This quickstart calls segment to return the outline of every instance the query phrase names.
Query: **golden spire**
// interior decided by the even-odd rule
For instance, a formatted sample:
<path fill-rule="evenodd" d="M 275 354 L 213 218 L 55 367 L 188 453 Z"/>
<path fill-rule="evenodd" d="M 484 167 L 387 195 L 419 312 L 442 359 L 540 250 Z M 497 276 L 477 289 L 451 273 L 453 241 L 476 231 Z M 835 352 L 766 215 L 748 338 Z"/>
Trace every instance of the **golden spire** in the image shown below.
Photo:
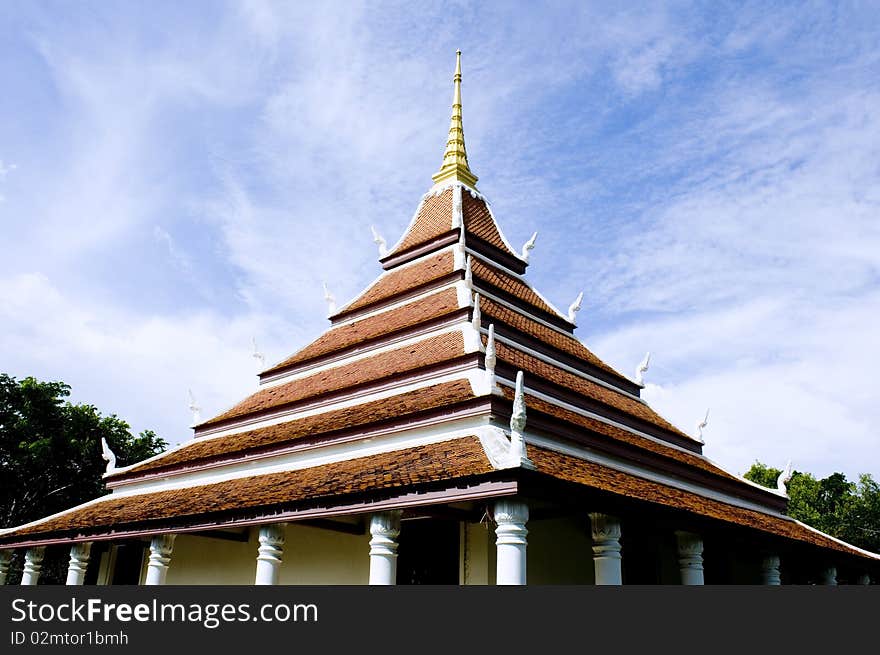
<path fill-rule="evenodd" d="M 443 160 L 440 170 L 431 177 L 436 184 L 450 179 L 460 181 L 474 188 L 478 178 L 469 170 L 465 146 L 462 119 L 461 88 L 461 51 L 458 49 L 454 81 L 453 109 L 449 133 Z"/>

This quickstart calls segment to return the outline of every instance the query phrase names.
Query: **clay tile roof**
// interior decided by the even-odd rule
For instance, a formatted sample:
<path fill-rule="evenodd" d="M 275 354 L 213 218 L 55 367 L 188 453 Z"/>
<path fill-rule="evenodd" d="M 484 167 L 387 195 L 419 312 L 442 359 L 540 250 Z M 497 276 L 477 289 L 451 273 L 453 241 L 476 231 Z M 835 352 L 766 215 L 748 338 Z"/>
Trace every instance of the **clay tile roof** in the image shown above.
<path fill-rule="evenodd" d="M 299 441 L 331 438 L 338 434 L 364 427 L 443 408 L 447 409 L 474 398 L 472 389 L 468 380 L 456 380 L 341 409 L 333 410 L 271 426 L 248 430 L 220 437 L 196 439 L 153 459 L 111 475 L 110 479 L 122 479 L 132 475 L 178 467 L 233 455 L 237 457 L 279 448 Z"/>
<path fill-rule="evenodd" d="M 480 309 L 484 316 L 488 316 L 556 349 L 583 360 L 596 367 L 602 369 L 617 378 L 625 380 L 627 379 L 601 360 L 573 336 L 569 336 L 547 327 L 521 314 L 488 299 L 481 299 Z"/>
<path fill-rule="evenodd" d="M 529 446 L 529 455 L 538 471 L 559 479 L 656 504 L 692 512 L 699 515 L 759 530 L 768 533 L 862 557 L 867 557 L 864 552 L 809 529 L 792 520 L 742 508 L 647 480 L 578 458 L 535 446 Z"/>
<path fill-rule="evenodd" d="M 205 485 L 121 497 L 110 495 L 96 503 L 81 506 L 31 525 L 0 535 L 0 542 L 9 543 L 20 537 L 112 527 L 116 532 L 134 524 L 141 525 L 173 519 L 178 522 L 187 518 L 198 518 L 200 522 L 219 512 L 279 508 L 301 501 L 391 489 L 443 480 L 457 479 L 488 473 L 492 470 L 478 439 L 473 436 L 298 470 L 247 477 Z"/>
<path fill-rule="evenodd" d="M 381 380 L 434 365 L 465 355 L 463 339 L 460 332 L 451 332 L 424 339 L 415 343 L 321 371 L 289 382 L 262 389 L 237 404 L 229 410 L 199 425 L 199 429 L 231 419 L 286 406 L 306 399 Z"/>
<path fill-rule="evenodd" d="M 526 378 L 537 377 L 563 387 L 580 395 L 597 401 L 656 426 L 664 430 L 689 439 L 691 438 L 663 418 L 646 404 L 626 395 L 585 379 L 504 344 L 497 344 L 497 354 L 500 359 L 529 374 Z"/>
<path fill-rule="evenodd" d="M 421 205 L 415 218 L 408 231 L 400 242 L 388 255 L 400 253 L 427 242 L 453 229 L 452 224 L 452 189 L 451 186 L 438 195 L 427 195 Z"/>
<path fill-rule="evenodd" d="M 455 288 L 446 288 L 423 298 L 390 310 L 337 327 L 332 327 L 319 338 L 290 357 L 262 373 L 264 377 L 302 363 L 308 362 L 399 331 L 451 314 L 459 309 L 457 294 Z"/>
<path fill-rule="evenodd" d="M 439 253 L 417 260 L 411 264 L 392 269 L 380 277 L 358 297 L 339 311 L 336 316 L 341 316 L 367 307 L 393 297 L 428 284 L 447 275 L 451 274 L 454 270 L 454 257 L 450 248 Z"/>
<path fill-rule="evenodd" d="M 506 244 L 494 219 L 484 199 L 479 197 L 475 198 L 464 188 L 462 194 L 462 211 L 466 233 L 473 235 L 505 252 L 512 254 L 518 257 L 519 253 L 513 252 Z"/>
<path fill-rule="evenodd" d="M 704 457 L 697 454 L 688 452 L 669 446 L 595 419 L 590 418 L 552 404 L 546 401 L 527 394 L 527 401 L 528 412 L 539 412 L 577 426 L 588 429 L 593 432 L 630 445 L 683 463 L 724 478 L 742 483 L 740 479 L 718 467 Z M 506 387 L 502 390 L 505 397 L 512 401 L 514 394 L 513 390 Z"/>
<path fill-rule="evenodd" d="M 541 311 L 557 318 L 560 314 L 551 307 L 527 284 L 521 280 L 503 271 L 489 265 L 475 258 L 472 264 L 473 275 L 478 280 L 483 280 L 522 301 Z"/>

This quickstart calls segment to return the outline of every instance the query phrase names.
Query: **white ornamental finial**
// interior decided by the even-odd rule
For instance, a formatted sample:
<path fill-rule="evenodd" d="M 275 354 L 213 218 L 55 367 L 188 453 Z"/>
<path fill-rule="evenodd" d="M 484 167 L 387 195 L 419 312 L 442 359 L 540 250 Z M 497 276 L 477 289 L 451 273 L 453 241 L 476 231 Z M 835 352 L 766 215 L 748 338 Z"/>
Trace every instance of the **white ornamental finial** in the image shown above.
<path fill-rule="evenodd" d="M 388 253 L 386 240 L 379 234 L 375 227 L 370 225 L 374 243 L 377 244 L 380 257 L 385 257 Z"/>
<path fill-rule="evenodd" d="M 519 465 L 534 469 L 534 465 L 529 459 L 527 455 L 524 433 L 527 417 L 524 384 L 524 374 L 521 370 L 517 372 L 515 390 L 510 427 L 511 436 L 510 445 L 510 456 Z"/>
<path fill-rule="evenodd" d="M 472 260 L 471 255 L 467 255 L 465 269 L 465 278 L 464 276 L 465 285 L 472 290 L 473 286 Z"/>
<path fill-rule="evenodd" d="M 462 186 L 457 184 L 453 186 L 452 215 L 452 229 L 462 228 L 459 235 L 459 239 L 463 244 L 464 236 L 463 221 L 462 198 Z"/>
<path fill-rule="evenodd" d="M 534 249 L 536 240 L 539 233 L 536 231 L 527 242 L 523 245 L 521 253 L 521 257 L 527 262 L 529 261 L 530 251 Z"/>
<path fill-rule="evenodd" d="M 650 362 L 651 354 L 649 351 L 639 365 L 636 371 L 635 380 L 637 384 L 644 386 L 644 381 L 643 374 L 648 371 Z"/>
<path fill-rule="evenodd" d="M 327 286 L 326 282 L 322 282 L 323 289 L 324 293 L 324 298 L 328 305 L 328 315 L 333 315 L 336 311 L 336 301 L 334 296 L 330 292 Z"/>
<path fill-rule="evenodd" d="M 780 493 L 787 495 L 787 485 L 792 476 L 792 463 L 790 459 L 786 465 L 785 469 L 780 474 L 777 479 L 777 488 Z"/>
<path fill-rule="evenodd" d="M 101 438 L 102 456 L 107 463 L 105 474 L 109 474 L 116 469 L 116 456 L 109 447 L 108 443 L 104 437 Z"/>
<path fill-rule="evenodd" d="M 524 389 L 524 374 L 521 370 L 517 372 L 515 387 L 515 394 L 513 404 L 513 410 L 510 423 L 511 433 L 522 435 L 523 430 L 525 429 L 527 416 Z"/>
<path fill-rule="evenodd" d="M 265 357 L 258 347 L 257 342 L 255 337 L 252 337 L 252 344 L 253 348 L 252 357 L 258 362 L 261 367 L 265 367 Z"/>
<path fill-rule="evenodd" d="M 472 321 L 472 325 L 476 331 L 480 331 L 482 325 L 481 320 L 480 297 L 480 293 L 476 293 L 474 297 L 474 305 Z"/>
<path fill-rule="evenodd" d="M 701 443 L 705 443 L 703 437 L 702 430 L 708 425 L 709 413 L 710 409 L 707 409 L 705 415 L 703 419 L 697 423 L 697 440 Z"/>
<path fill-rule="evenodd" d="M 191 390 L 188 390 L 189 402 L 189 409 L 192 413 L 192 424 L 196 425 L 201 422 L 201 415 L 200 417 L 201 407 L 197 403 L 195 398 Z"/>
<path fill-rule="evenodd" d="M 488 328 L 488 333 L 485 356 L 485 366 L 488 375 L 494 377 L 497 359 L 496 354 L 495 337 L 494 324 L 490 324 Z"/>
<path fill-rule="evenodd" d="M 568 313 L 568 319 L 573 325 L 575 322 L 577 313 L 579 312 L 582 306 L 583 296 L 584 296 L 583 292 L 580 292 L 574 302 L 569 306 Z"/>

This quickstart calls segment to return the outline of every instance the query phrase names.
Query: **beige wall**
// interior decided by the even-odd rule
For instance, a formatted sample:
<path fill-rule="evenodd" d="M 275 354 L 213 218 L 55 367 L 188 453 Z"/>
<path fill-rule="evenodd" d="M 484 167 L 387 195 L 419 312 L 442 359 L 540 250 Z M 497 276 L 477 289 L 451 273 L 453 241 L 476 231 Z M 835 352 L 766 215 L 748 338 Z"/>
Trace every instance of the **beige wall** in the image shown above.
<path fill-rule="evenodd" d="M 495 585 L 495 533 L 493 527 L 489 527 L 484 523 L 463 523 L 462 528 L 462 546 L 460 550 L 462 562 L 460 569 L 460 583 L 467 585 Z"/>
<path fill-rule="evenodd" d="M 256 532 L 252 530 L 250 542 L 242 542 L 198 536 L 197 534 L 180 534 L 175 540 L 172 556 L 165 584 L 188 584 L 199 585 L 222 584 L 236 585 L 253 584 L 257 551 Z M 146 565 L 140 579 L 145 577 Z"/>
<path fill-rule="evenodd" d="M 311 527 L 291 524 L 286 527 L 284 552 L 280 575 L 280 584 L 367 584 L 369 570 L 369 538 L 365 535 L 354 535 Z M 249 541 L 241 542 L 199 536 L 195 534 L 180 534 L 175 541 L 171 562 L 165 584 L 183 584 L 206 585 L 215 584 L 250 585 L 254 583 L 258 542 L 258 528 L 251 528 Z M 145 564 L 142 581 L 146 570 Z"/>
<path fill-rule="evenodd" d="M 317 528 L 291 524 L 286 528 L 285 561 L 281 569 L 280 584 L 367 584 L 369 579 L 369 535 L 355 535 Z"/>
<path fill-rule="evenodd" d="M 280 584 L 366 584 L 369 576 L 369 536 L 350 534 L 291 523 L 286 528 L 283 560 L 280 576 Z M 528 583 L 533 584 L 593 584 L 593 569 L 591 543 L 585 521 L 572 518 L 531 520 L 528 524 Z M 199 536 L 195 534 L 180 534 L 176 539 L 166 583 L 203 585 L 218 584 L 251 585 L 254 581 L 258 543 L 258 527 L 253 527 L 247 543 Z M 460 582 L 469 585 L 495 585 L 495 528 L 479 523 L 463 523 L 461 530 Z M 146 571 L 146 556 L 142 579 Z"/>
<path fill-rule="evenodd" d="M 585 519 L 565 518 L 530 520 L 527 525 L 528 533 L 527 556 L 528 560 L 527 579 L 529 584 L 593 584 L 594 576 L 591 543 Z M 495 585 L 496 554 L 494 526 L 487 530 L 486 524 L 467 524 L 463 526 L 462 546 L 462 582 L 469 585 Z"/>
<path fill-rule="evenodd" d="M 565 518 L 530 520 L 527 526 L 529 532 L 527 552 L 528 561 L 527 580 L 529 584 L 594 584 L 594 570 L 591 540 L 585 519 Z"/>

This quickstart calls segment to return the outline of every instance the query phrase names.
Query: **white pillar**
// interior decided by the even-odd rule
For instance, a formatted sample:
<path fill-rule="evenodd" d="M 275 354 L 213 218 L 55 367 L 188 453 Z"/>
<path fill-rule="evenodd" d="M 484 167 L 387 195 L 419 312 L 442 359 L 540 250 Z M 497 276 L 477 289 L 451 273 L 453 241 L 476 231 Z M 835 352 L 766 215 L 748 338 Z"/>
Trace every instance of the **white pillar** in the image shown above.
<path fill-rule="evenodd" d="M 835 566 L 831 566 L 826 568 L 822 571 L 821 580 L 821 585 L 828 585 L 837 586 L 837 571 Z"/>
<path fill-rule="evenodd" d="M 165 584 L 168 569 L 170 562 L 175 538 L 177 534 L 164 534 L 153 537 L 150 546 L 150 552 L 145 584 L 148 585 L 161 585 Z"/>
<path fill-rule="evenodd" d="M 529 517 L 528 507 L 524 502 L 508 499 L 496 501 L 494 508 L 494 518 L 496 522 L 496 585 L 525 585 L 527 580 L 527 537 L 528 531 L 525 527 Z"/>
<path fill-rule="evenodd" d="M 595 585 L 622 585 L 622 563 L 620 538 L 621 534 L 621 526 L 619 518 L 601 513 L 590 513 L 592 543 L 595 578 Z"/>
<path fill-rule="evenodd" d="M 13 553 L 13 551 L 9 549 L 0 549 L 0 585 L 5 585 Z"/>
<path fill-rule="evenodd" d="M 31 548 L 26 551 L 25 559 L 22 576 L 21 584 L 26 586 L 37 585 L 42 568 L 42 564 L 45 551 L 45 547 L 40 546 Z"/>
<path fill-rule="evenodd" d="M 703 543 L 700 535 L 684 531 L 675 531 L 678 545 L 678 559 L 682 585 L 704 585 L 703 560 Z"/>
<path fill-rule="evenodd" d="M 772 585 L 777 586 L 781 585 L 780 566 L 780 558 L 776 555 L 768 555 L 763 558 L 762 563 L 762 585 Z"/>
<path fill-rule="evenodd" d="M 286 523 L 261 525 L 259 532 L 259 544 L 255 580 L 255 585 L 277 585 L 279 581 L 285 535 Z"/>
<path fill-rule="evenodd" d="M 857 581 L 857 584 L 862 585 L 871 585 L 871 578 L 869 574 L 865 573 L 860 576 Z"/>
<path fill-rule="evenodd" d="M 376 513 L 372 515 L 370 521 L 370 560 L 369 585 L 395 585 L 397 574 L 397 561 L 398 539 L 400 531 L 401 511 L 397 510 Z"/>
<path fill-rule="evenodd" d="M 70 557 L 66 582 L 66 585 L 83 585 L 90 557 L 91 542 L 80 542 L 72 545 L 70 552 Z"/>

